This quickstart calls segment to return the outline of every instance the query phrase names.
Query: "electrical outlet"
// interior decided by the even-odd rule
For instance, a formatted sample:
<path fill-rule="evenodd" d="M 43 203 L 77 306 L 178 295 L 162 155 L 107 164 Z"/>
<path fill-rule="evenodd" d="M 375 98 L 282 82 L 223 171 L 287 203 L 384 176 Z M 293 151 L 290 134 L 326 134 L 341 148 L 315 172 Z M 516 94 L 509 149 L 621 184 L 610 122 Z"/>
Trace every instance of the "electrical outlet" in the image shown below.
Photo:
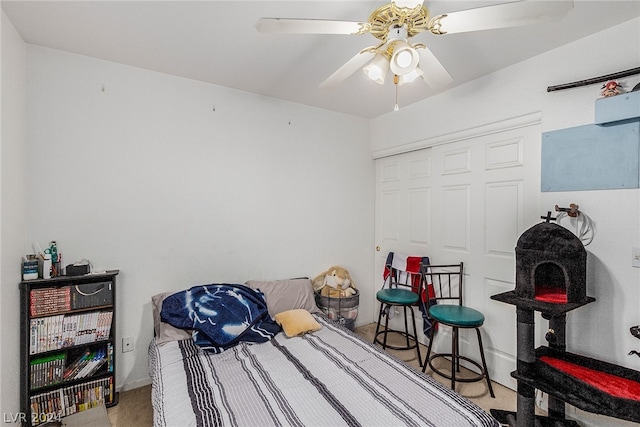
<path fill-rule="evenodd" d="M 632 266 L 640 268 L 640 248 L 638 247 L 633 247 L 632 250 Z"/>
<path fill-rule="evenodd" d="M 133 339 L 132 337 L 128 337 L 126 338 L 122 338 L 122 352 L 124 353 L 133 351 L 134 347 L 133 346 Z"/>

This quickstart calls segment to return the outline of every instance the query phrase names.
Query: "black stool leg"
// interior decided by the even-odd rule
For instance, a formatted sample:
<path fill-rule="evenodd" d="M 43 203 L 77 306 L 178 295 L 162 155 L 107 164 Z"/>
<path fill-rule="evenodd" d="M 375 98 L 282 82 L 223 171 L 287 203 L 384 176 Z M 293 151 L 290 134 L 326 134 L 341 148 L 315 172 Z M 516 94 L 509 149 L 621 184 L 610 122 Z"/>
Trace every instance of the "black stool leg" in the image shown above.
<path fill-rule="evenodd" d="M 404 333 L 400 330 L 389 330 L 389 313 L 387 313 L 384 326 L 384 330 L 381 330 L 382 317 L 384 315 L 385 305 L 390 310 L 395 309 L 396 306 L 389 304 L 381 303 L 374 339 L 374 343 L 381 344 L 383 350 L 388 347 L 392 349 L 401 350 L 409 350 L 413 348 L 410 340 L 413 340 L 416 348 L 417 355 L 419 366 L 423 366 L 417 333 L 415 314 L 411 306 L 403 306 L 404 312 Z M 387 346 L 387 337 L 389 332 L 396 333 L 405 336 L 405 347 L 397 346 L 393 344 Z M 409 326 L 407 314 L 407 307 L 410 310 L 412 318 L 413 330 L 413 335 L 409 331 Z M 383 335 L 383 339 L 381 341 L 378 335 Z"/>
<path fill-rule="evenodd" d="M 419 365 L 423 367 L 420 351 L 420 346 L 417 335 L 417 331 L 416 324 L 415 315 L 414 311 L 412 307 L 409 307 L 409 309 L 411 313 L 413 325 L 413 331 L 414 333 L 413 338 L 415 343 L 417 354 L 418 361 Z M 406 314 L 406 310 L 405 313 L 405 323 L 407 318 Z M 408 334 L 408 329 L 407 331 L 407 336 Z M 407 307 L 405 307 L 405 311 L 406 309 Z"/>
<path fill-rule="evenodd" d="M 404 319 L 405 337 L 406 347 L 409 348 L 411 344 L 410 343 L 410 339 L 411 335 L 409 334 L 408 323 L 407 310 L 407 306 L 403 306 L 404 314 Z"/>
<path fill-rule="evenodd" d="M 492 398 L 496 398 L 492 387 L 486 362 L 483 347 L 481 336 L 481 334 L 479 328 L 474 328 L 476 329 L 480 350 L 481 359 L 484 371 L 486 378 L 489 391 Z"/>
<path fill-rule="evenodd" d="M 380 331 L 381 322 L 385 307 L 386 304 L 382 303 L 381 302 L 376 331 L 374 338 L 374 342 L 382 345 L 384 350 L 386 347 L 388 327 L 388 322 L 389 316 L 387 312 L 386 318 L 385 327 L 384 331 Z M 381 343 L 378 336 L 381 332 L 383 335 L 383 340 Z"/>
<path fill-rule="evenodd" d="M 385 329 L 383 335 L 384 335 L 383 342 L 383 349 L 386 349 L 387 345 L 387 338 L 389 329 L 388 325 L 389 321 L 389 315 L 391 310 L 395 308 L 393 306 L 389 306 L 389 310 L 386 315 L 385 320 Z"/>
<path fill-rule="evenodd" d="M 458 354 L 458 348 L 457 344 L 458 340 L 458 328 L 453 326 L 452 331 L 452 344 L 451 367 L 451 389 L 455 391 L 455 387 L 457 366 L 459 365 Z"/>
<path fill-rule="evenodd" d="M 430 360 L 429 359 L 432 349 L 433 342 L 437 323 L 434 321 L 432 321 L 431 329 L 430 332 L 429 343 L 426 356 L 425 357 L 424 362 L 422 366 L 422 372 L 424 373 L 426 369 L 426 367 L 430 364 Z"/>

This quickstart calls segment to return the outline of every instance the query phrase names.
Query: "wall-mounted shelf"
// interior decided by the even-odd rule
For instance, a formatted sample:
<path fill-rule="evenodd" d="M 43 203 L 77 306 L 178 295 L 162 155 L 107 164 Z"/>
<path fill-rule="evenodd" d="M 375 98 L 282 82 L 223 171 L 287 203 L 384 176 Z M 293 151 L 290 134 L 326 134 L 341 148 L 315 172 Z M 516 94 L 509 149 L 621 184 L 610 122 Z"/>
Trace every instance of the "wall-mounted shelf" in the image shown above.
<path fill-rule="evenodd" d="M 597 99 L 595 102 L 595 118 L 594 123 L 597 125 L 604 125 L 613 124 L 620 121 L 636 119 L 640 119 L 640 91 L 636 91 L 614 96 Z"/>

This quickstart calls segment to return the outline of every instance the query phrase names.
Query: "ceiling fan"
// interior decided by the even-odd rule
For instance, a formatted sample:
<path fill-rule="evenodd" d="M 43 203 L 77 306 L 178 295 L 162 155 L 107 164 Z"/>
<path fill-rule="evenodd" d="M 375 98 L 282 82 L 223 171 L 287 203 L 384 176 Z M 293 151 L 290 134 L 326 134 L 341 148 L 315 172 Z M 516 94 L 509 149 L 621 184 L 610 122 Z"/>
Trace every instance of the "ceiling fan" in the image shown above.
<path fill-rule="evenodd" d="M 260 18 L 256 24 L 257 31 L 267 33 L 343 34 L 348 35 L 372 34 L 378 40 L 378 44 L 364 48 L 343 65 L 323 82 L 320 87 L 334 87 L 346 79 L 361 67 L 370 79 L 380 84 L 384 83 L 386 74 L 391 70 L 396 86 L 408 83 L 420 78 L 433 88 L 445 86 L 452 82 L 453 78 L 425 44 L 411 42 L 413 37 L 424 32 L 441 35 L 527 25 L 558 20 L 573 7 L 573 1 L 565 0 L 557 2 L 528 0 L 499 4 L 443 14 L 431 18 L 428 8 L 423 4 L 423 0 L 395 0 L 381 6 L 371 13 L 367 22 L 357 22 L 315 19 L 269 18 Z"/>

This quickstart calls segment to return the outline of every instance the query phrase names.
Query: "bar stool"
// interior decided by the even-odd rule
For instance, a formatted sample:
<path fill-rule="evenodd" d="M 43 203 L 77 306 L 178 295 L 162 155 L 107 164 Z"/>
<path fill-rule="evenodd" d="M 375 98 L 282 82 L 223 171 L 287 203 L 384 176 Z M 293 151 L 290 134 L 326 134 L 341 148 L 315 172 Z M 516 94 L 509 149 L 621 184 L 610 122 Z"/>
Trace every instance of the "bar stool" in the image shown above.
<path fill-rule="evenodd" d="M 416 349 L 418 363 L 422 366 L 422 360 L 420 352 L 420 346 L 417 336 L 417 330 L 415 316 L 413 307 L 419 305 L 421 292 L 421 284 L 420 265 L 422 261 L 429 262 L 427 257 L 408 257 L 400 255 L 395 255 L 392 251 L 388 256 L 384 275 L 385 281 L 383 288 L 376 293 L 376 298 L 380 303 L 380 309 L 373 343 L 381 344 L 383 349 L 390 348 L 396 350 L 409 350 Z M 389 320 L 396 307 L 402 307 L 404 318 L 404 330 L 389 329 Z M 405 340 L 404 344 L 388 344 L 388 334 L 394 334 L 402 336 Z M 410 332 L 408 322 L 409 311 L 412 323 L 412 332 Z M 384 329 L 381 329 L 383 316 L 385 316 Z"/>
<path fill-rule="evenodd" d="M 428 312 L 434 324 L 431 330 L 430 342 L 422 369 L 424 373 L 427 365 L 436 373 L 443 377 L 451 380 L 451 389 L 455 390 L 455 382 L 474 382 L 486 379 L 487 384 L 491 397 L 495 397 L 486 363 L 480 331 L 485 319 L 483 314 L 477 310 L 463 306 L 463 262 L 458 264 L 444 265 L 431 265 L 425 264 L 421 265 L 421 272 L 424 286 L 432 285 L 435 296 L 431 298 Z M 472 329 L 476 330 L 481 359 L 481 364 L 470 358 L 459 353 L 459 329 Z M 436 324 L 452 327 L 451 353 L 437 353 L 431 354 L 433 345 Z M 460 360 L 464 360 L 478 368 L 480 374 L 467 378 L 460 378 L 455 375 L 460 372 Z M 434 366 L 433 361 L 439 358 L 451 358 L 451 371 L 450 375 Z"/>

